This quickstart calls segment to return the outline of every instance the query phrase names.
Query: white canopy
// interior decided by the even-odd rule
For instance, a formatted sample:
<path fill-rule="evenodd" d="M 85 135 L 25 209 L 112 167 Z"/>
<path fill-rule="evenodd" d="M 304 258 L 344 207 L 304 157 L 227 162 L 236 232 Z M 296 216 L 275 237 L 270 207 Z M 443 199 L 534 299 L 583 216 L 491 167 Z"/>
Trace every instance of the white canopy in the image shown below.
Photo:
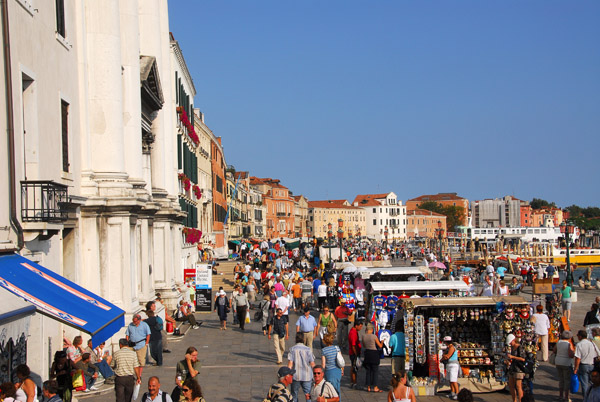
<path fill-rule="evenodd" d="M 406 281 L 398 282 L 371 282 L 370 285 L 373 292 L 409 291 L 424 291 L 428 290 L 435 291 L 468 291 L 469 287 L 463 280 L 456 280 L 454 281 L 424 281 L 410 282 Z"/>
<path fill-rule="evenodd" d="M 382 275 L 410 275 L 423 276 L 427 273 L 423 271 L 423 267 L 409 266 L 405 267 L 393 267 L 373 268 L 369 268 L 365 271 L 361 272 L 362 279 L 369 279 L 373 274 L 379 273 Z"/>

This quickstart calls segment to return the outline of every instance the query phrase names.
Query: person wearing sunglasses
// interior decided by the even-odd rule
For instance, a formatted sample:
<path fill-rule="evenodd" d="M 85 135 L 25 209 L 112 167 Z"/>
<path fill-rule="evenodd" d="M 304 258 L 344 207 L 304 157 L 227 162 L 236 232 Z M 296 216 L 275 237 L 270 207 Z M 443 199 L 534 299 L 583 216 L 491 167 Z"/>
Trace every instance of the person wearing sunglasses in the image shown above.
<path fill-rule="evenodd" d="M 310 400 L 313 402 L 339 402 L 339 396 L 336 390 L 333 385 L 329 382 L 325 380 L 324 375 L 324 368 L 320 365 L 315 365 L 313 368 L 313 376 L 314 382 L 310 394 Z"/>
<path fill-rule="evenodd" d="M 185 380 L 182 386 L 182 394 L 184 397 L 183 401 L 188 402 L 205 402 L 205 399 L 203 398 L 202 391 L 200 386 L 197 381 L 191 378 L 187 378 L 189 379 Z"/>

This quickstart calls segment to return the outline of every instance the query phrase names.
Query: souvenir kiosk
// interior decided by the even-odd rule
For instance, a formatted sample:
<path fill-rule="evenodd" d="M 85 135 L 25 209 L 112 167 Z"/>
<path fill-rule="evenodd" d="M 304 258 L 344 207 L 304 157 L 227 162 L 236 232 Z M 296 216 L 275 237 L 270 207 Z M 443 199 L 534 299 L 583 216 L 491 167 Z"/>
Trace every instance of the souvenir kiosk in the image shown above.
<path fill-rule="evenodd" d="M 520 333 L 525 350 L 535 358 L 535 337 L 528 302 L 520 296 L 500 296 L 498 297 L 458 297 L 412 298 L 403 302 L 403 314 L 397 314 L 393 324 L 403 326 L 407 343 L 406 366 L 413 374 L 412 384 L 415 388 L 417 395 L 432 395 L 436 392 L 449 391 L 449 385 L 445 380 L 444 364 L 439 363 L 445 347 L 441 341 L 446 336 L 450 336 L 457 348 L 461 369 L 458 381 L 460 388 L 467 388 L 474 392 L 490 392 L 504 389 L 507 381 L 506 364 L 506 336 L 510 333 Z"/>

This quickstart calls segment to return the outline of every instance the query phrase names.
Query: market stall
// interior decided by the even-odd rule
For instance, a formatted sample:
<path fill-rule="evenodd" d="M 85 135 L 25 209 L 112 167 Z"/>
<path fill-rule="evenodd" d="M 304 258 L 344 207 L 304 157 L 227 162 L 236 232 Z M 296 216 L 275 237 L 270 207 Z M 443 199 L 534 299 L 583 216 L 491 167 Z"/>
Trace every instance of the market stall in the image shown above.
<path fill-rule="evenodd" d="M 535 337 L 531 320 L 528 302 L 520 296 L 504 296 L 500 297 L 461 297 L 413 298 L 403 301 L 403 314 L 396 314 L 392 327 L 403 325 L 407 344 L 406 367 L 413 373 L 413 384 L 416 388 L 418 395 L 432 395 L 432 392 L 443 392 L 450 389 L 444 378 L 444 365 L 440 363 L 444 347 L 441 341 L 445 336 L 450 336 L 458 352 L 461 374 L 458 380 L 460 388 L 467 388 L 474 392 L 489 392 L 504 389 L 507 379 L 505 359 L 506 353 L 506 337 L 510 332 L 521 336 L 525 350 L 534 357 L 536 352 Z"/>

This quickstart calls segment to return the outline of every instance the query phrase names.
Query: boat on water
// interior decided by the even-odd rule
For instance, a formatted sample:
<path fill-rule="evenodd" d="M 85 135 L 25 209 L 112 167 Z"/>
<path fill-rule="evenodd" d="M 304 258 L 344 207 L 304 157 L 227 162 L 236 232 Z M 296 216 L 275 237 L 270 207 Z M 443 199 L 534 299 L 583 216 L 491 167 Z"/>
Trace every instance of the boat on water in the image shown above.
<path fill-rule="evenodd" d="M 600 265 L 600 249 L 570 249 L 569 252 L 570 262 L 580 265 Z M 553 258 L 555 263 L 566 263 L 566 248 L 554 248 L 553 251 Z"/>

